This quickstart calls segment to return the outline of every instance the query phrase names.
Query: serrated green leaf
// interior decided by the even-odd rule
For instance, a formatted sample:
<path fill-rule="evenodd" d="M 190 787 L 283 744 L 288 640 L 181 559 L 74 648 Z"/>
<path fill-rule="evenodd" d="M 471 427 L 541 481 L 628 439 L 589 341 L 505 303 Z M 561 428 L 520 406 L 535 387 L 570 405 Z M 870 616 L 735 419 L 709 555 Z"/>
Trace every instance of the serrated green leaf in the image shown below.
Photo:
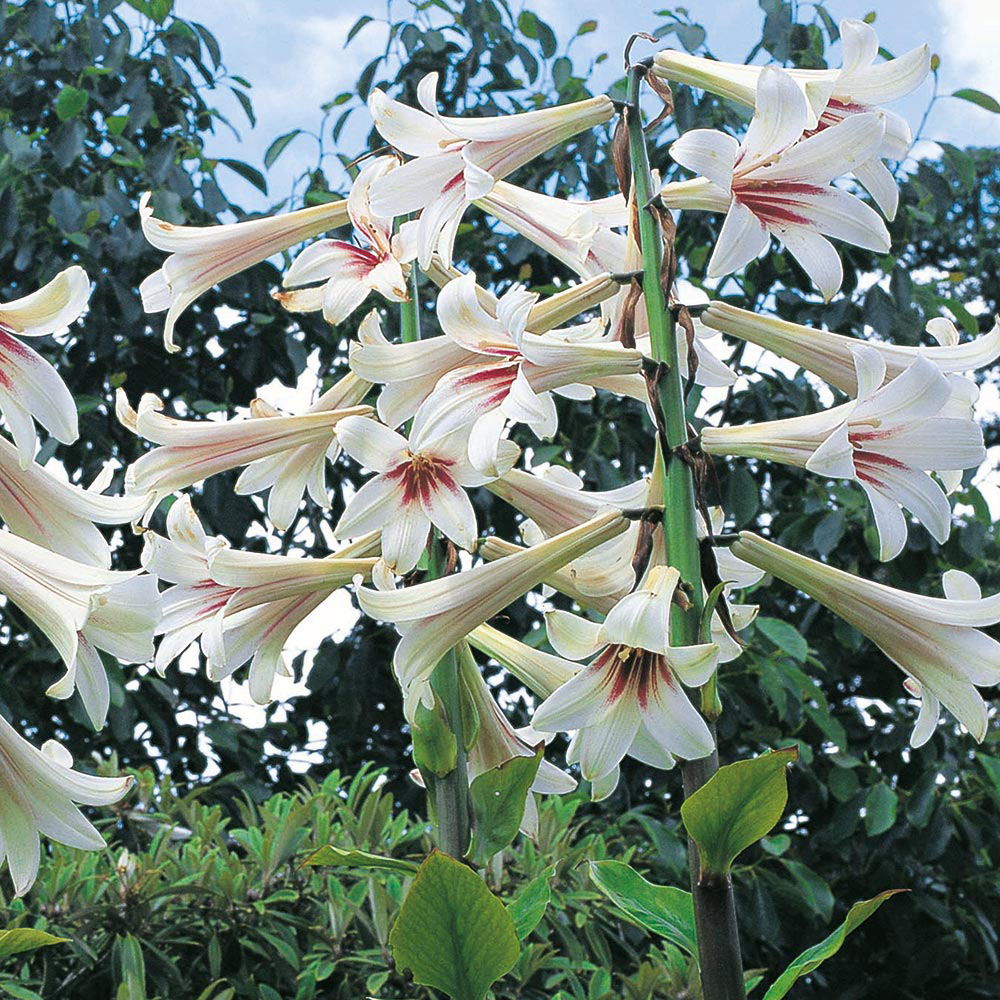
<path fill-rule="evenodd" d="M 859 902 L 852 906 L 843 923 L 823 941 L 801 953 L 786 969 L 779 978 L 768 990 L 762 1000 L 781 1000 L 799 978 L 810 973 L 824 961 L 837 953 L 848 935 L 875 912 L 888 897 L 907 890 L 893 889 L 884 892 L 870 899 Z"/>
<path fill-rule="evenodd" d="M 974 104 L 988 111 L 996 114 L 1000 114 L 1000 101 L 985 92 L 972 88 L 962 88 L 952 93 L 951 96 Z"/>
<path fill-rule="evenodd" d="M 689 834 L 698 846 L 702 875 L 723 876 L 728 872 L 734 859 L 744 850 L 767 834 L 780 819 L 787 800 L 786 764 L 798 759 L 798 748 L 787 747 L 722 767 L 699 789 L 686 800 L 681 809 L 681 817 Z"/>
<path fill-rule="evenodd" d="M 666 939 L 693 956 L 697 954 L 693 901 L 691 893 L 675 887 L 654 885 L 625 863 L 614 861 L 596 861 L 589 864 L 590 876 L 599 889 L 632 920 L 644 928 Z"/>
<path fill-rule="evenodd" d="M 465 865 L 435 850 L 421 866 L 389 935 L 389 942 L 397 969 L 410 969 L 416 983 L 441 990 L 454 1000 L 483 1000 L 490 986 L 513 967 L 520 953 L 520 946 L 512 919 L 499 899 L 491 893 L 479 876 Z"/>
<path fill-rule="evenodd" d="M 302 867 L 323 865 L 399 871 L 405 874 L 415 874 L 419 868 L 417 863 L 403 859 L 382 856 L 360 850 L 339 848 L 332 845 L 326 845 L 313 853 L 302 863 Z"/>
<path fill-rule="evenodd" d="M 66 121 L 80 113 L 86 106 L 88 99 L 87 91 L 68 84 L 61 89 L 56 99 L 55 106 L 56 113 L 61 121 Z"/>
<path fill-rule="evenodd" d="M 17 928 L 0 931 L 0 957 L 23 953 L 37 949 L 67 942 L 69 939 L 55 936 L 45 931 L 28 928 Z"/>
<path fill-rule="evenodd" d="M 469 856 L 475 863 L 484 864 L 495 854 L 509 845 L 517 834 L 524 813 L 526 797 L 535 778 L 542 759 L 543 748 L 539 747 L 533 757 L 518 756 L 476 777 L 471 783 L 469 792 L 474 814 L 474 834 Z"/>

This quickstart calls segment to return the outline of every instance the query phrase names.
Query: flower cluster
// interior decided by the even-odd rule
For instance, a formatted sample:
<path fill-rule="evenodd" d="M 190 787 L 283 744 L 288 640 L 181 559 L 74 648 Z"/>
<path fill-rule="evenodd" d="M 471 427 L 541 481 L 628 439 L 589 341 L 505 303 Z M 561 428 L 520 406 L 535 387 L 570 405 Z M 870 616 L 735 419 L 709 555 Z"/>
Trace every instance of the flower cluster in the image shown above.
<path fill-rule="evenodd" d="M 420 82 L 418 110 L 374 90 L 368 100 L 375 127 L 392 151 L 365 164 L 345 200 L 276 217 L 196 230 L 155 218 L 146 195 L 139 206 L 146 237 L 170 256 L 140 289 L 147 312 L 167 310 L 165 341 L 172 351 L 175 320 L 205 289 L 248 266 L 346 225 L 355 239 L 318 238 L 295 255 L 275 296 L 291 311 L 317 311 L 337 325 L 375 295 L 349 352 L 350 373 L 294 415 L 255 398 L 247 415 L 218 420 L 166 414 L 164 401 L 147 393 L 133 407 L 120 389 L 116 412 L 123 425 L 153 446 L 126 470 L 123 497 L 70 485 L 34 461 L 36 421 L 62 442 L 77 436 L 73 399 L 53 369 L 18 338 L 54 333 L 81 314 L 90 289 L 85 274 L 71 267 L 37 293 L 0 307 L 0 410 L 15 443 L 0 439 L 0 590 L 49 636 L 67 671 L 48 693 L 64 699 L 77 690 L 95 728 L 104 724 L 110 694 L 99 651 L 161 672 L 197 642 L 211 678 L 221 680 L 245 666 L 253 700 L 269 702 L 291 632 L 339 589 L 350 586 L 362 611 L 400 633 L 392 664 L 411 726 L 442 705 L 435 672 L 450 655 L 463 713 L 478 720 L 466 762 L 473 778 L 518 757 L 532 757 L 547 735 L 568 734 L 568 756 L 598 799 L 612 793 L 626 755 L 656 769 L 712 754 L 715 742 L 706 707 L 718 665 L 736 660 L 757 608 L 737 598 L 769 573 L 801 589 L 868 635 L 906 673 L 907 690 L 923 699 L 914 746 L 931 738 L 941 704 L 982 740 L 987 712 L 977 689 L 1000 681 L 1000 646 L 977 629 L 1000 620 L 1000 597 L 984 598 L 964 574 L 947 574 L 944 599 L 904 594 L 804 558 L 750 533 L 711 554 L 725 517 L 701 501 L 685 513 L 705 544 L 704 577 L 692 579 L 671 563 L 672 497 L 661 446 L 641 479 L 616 489 L 592 491 L 565 465 L 530 465 L 528 448 L 558 435 L 561 405 L 609 393 L 644 401 L 657 427 L 663 417 L 650 373 L 673 370 L 705 387 L 735 387 L 740 377 L 715 352 L 725 336 L 754 343 L 810 371 L 850 398 L 828 410 L 773 422 L 702 429 L 701 455 L 743 456 L 858 482 L 870 501 L 885 561 L 904 549 L 910 511 L 940 543 L 948 537 L 952 514 L 948 494 L 985 456 L 970 372 L 1000 357 L 1000 330 L 965 345 L 944 318 L 927 325 L 938 346 L 898 347 L 800 327 L 712 301 L 666 363 L 642 291 L 623 273 L 642 259 L 634 191 L 592 203 L 521 190 L 504 179 L 537 155 L 611 119 L 616 108 L 606 96 L 505 117 L 446 118 L 437 110 L 434 72 Z M 657 55 L 652 72 L 752 105 L 753 117 L 743 138 L 701 128 L 686 132 L 669 148 L 673 161 L 701 176 L 661 185 L 660 206 L 725 213 L 706 276 L 725 279 L 780 240 L 828 301 L 842 285 L 841 259 L 828 237 L 883 253 L 890 245 L 880 213 L 834 181 L 852 173 L 891 219 L 897 190 L 882 160 L 905 156 L 910 134 L 902 120 L 878 106 L 912 90 L 927 72 L 926 48 L 880 64 L 870 26 L 844 21 L 844 68 L 815 72 L 734 66 L 669 51 Z M 74 772 L 56 749 L 34 749 L 0 719 L 0 843 L 19 893 L 30 884 L 38 862 L 37 831 L 86 848 L 100 839 L 74 805 L 114 802 L 129 782 Z M 371 473 L 331 528 L 341 546 L 322 559 L 237 550 L 205 531 L 188 491 L 210 477 L 241 468 L 236 493 L 269 492 L 266 509 L 274 531 L 287 531 L 304 501 L 329 509 L 328 466 L 348 458 Z M 486 277 L 453 266 L 457 225 L 472 204 L 570 267 L 579 280 L 548 298 L 517 284 L 497 292 Z M 486 686 L 471 649 L 491 657 L 539 698 L 530 729 L 514 730 Z M 383 331 L 384 301 L 412 310 L 423 277 L 440 286 L 433 313 L 440 335 L 394 342 Z M 490 620 L 529 593 L 543 603 L 549 652 L 497 630 Z M 131 523 L 145 535 L 141 570 L 115 571 L 101 525 Z M 521 544 L 489 534 L 476 513 L 481 489 L 517 513 Z M 546 761 L 535 776 L 533 791 L 556 794 L 573 788 L 573 778 Z M 534 829 L 534 802 L 528 795 L 521 827 Z M 675 621 L 701 614 L 685 638 Z M 164 535 L 151 527 L 168 499 Z"/>

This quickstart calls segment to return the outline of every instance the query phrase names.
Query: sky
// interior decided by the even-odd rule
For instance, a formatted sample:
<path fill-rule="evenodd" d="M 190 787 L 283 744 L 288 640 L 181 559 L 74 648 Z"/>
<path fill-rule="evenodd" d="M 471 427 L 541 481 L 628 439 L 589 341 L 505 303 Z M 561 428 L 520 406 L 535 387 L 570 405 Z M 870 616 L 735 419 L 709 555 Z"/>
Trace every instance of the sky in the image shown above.
<path fill-rule="evenodd" d="M 248 78 L 258 124 L 251 129 L 237 103 L 225 90 L 205 96 L 237 124 L 239 136 L 222 126 L 206 145 L 208 156 L 239 158 L 261 169 L 267 146 L 278 136 L 297 128 L 317 131 L 321 120 L 320 104 L 352 88 L 363 66 L 384 46 L 385 28 L 371 24 L 345 50 L 344 39 L 363 8 L 340 0 L 239 0 L 176 0 L 177 14 L 204 24 L 217 36 L 229 72 Z M 946 94 L 961 87 L 972 87 L 1000 97 L 1000 0 L 881 0 L 876 26 L 882 46 L 898 55 L 927 40 L 940 58 L 940 91 Z M 620 53 L 631 32 L 653 29 L 664 20 L 652 12 L 667 5 L 663 0 L 613 5 L 609 12 L 606 0 L 532 0 L 530 7 L 553 27 L 560 41 L 572 37 L 581 20 L 597 19 L 599 29 L 576 40 L 572 52 L 577 67 L 585 66 L 601 51 L 611 56 L 591 77 L 593 90 L 606 89 L 620 73 Z M 760 35 L 762 15 L 756 0 L 686 0 L 693 19 L 704 24 L 714 56 L 740 62 Z M 965 102 L 950 99 L 938 103 L 927 122 L 925 137 L 957 144 L 1000 144 L 1000 118 Z M 264 210 L 289 195 L 294 178 L 316 162 L 316 143 L 301 136 L 287 148 L 275 168 L 268 172 L 270 198 L 266 198 L 234 174 L 225 177 L 227 192 L 247 210 Z M 348 595 L 342 591 L 323 610 L 321 623 L 303 623 L 289 642 L 289 656 L 316 648 L 331 618 L 347 629 L 353 616 Z M 261 725 L 264 711 L 251 703 L 241 676 L 223 682 L 223 695 L 249 725 Z M 916 126 L 929 100 L 933 86 L 928 80 L 918 91 L 893 107 Z M 828 0 L 827 7 L 835 19 L 864 16 L 877 1 Z M 362 151 L 368 125 L 359 114 L 355 126 L 343 134 L 341 148 L 352 157 Z M 274 404 L 294 407 L 294 392 L 273 384 L 262 393 Z M 275 691 L 280 701 L 304 689 L 290 680 L 280 680 Z M 916 153 L 936 156 L 936 146 L 924 142 Z M 375 17 L 386 10 L 381 3 L 364 8 Z M 306 752 L 294 764 L 307 767 L 314 755 Z M 322 746 L 322 723 L 311 736 Z M 335 185 L 340 181 L 334 162 L 329 176 Z M 407 0 L 393 0 L 397 15 Z M 990 498 L 1000 510 L 1000 491 Z M 990 399 L 987 406 L 1000 408 L 1000 399 Z"/>
<path fill-rule="evenodd" d="M 321 104 L 343 91 L 351 90 L 362 68 L 384 46 L 385 30 L 380 24 L 369 24 L 345 50 L 343 42 L 361 12 L 384 18 L 386 3 L 363 5 L 343 0 L 239 0 L 176 0 L 177 14 L 203 23 L 217 36 L 229 71 L 249 79 L 258 125 L 251 129 L 235 100 L 225 89 L 216 94 L 218 107 L 238 126 L 239 139 L 223 126 L 206 146 L 210 156 L 240 158 L 260 168 L 266 148 L 274 138 L 295 128 L 318 130 Z M 874 7 L 879 12 L 875 24 L 882 46 L 898 55 L 926 41 L 940 57 L 940 91 L 947 94 L 961 87 L 972 87 L 1000 97 L 1000 0 L 827 0 L 833 18 L 862 17 Z M 663 0 L 611 5 L 602 0 L 531 0 L 529 7 L 552 26 L 559 40 L 570 39 L 581 21 L 596 18 L 599 30 L 576 40 L 571 53 L 579 67 L 604 50 L 611 56 L 592 76 L 594 89 L 608 87 L 620 72 L 619 54 L 632 31 L 654 29 L 665 20 L 652 12 L 668 5 Z M 713 54 L 722 59 L 741 62 L 760 34 L 763 16 L 756 0 L 686 0 L 693 19 L 704 24 Z M 1000 143 L 1000 116 L 955 99 L 939 102 L 927 123 L 926 136 L 960 145 Z M 315 163 L 316 145 L 302 136 L 288 147 L 268 177 L 273 202 L 288 195 L 294 177 Z M 264 210 L 269 202 L 234 174 L 226 178 L 228 191 L 248 210 Z M 917 92 L 892 107 L 916 125 L 932 92 L 930 79 Z M 344 151 L 356 155 L 367 131 L 359 117 L 357 128 L 344 135 Z M 398 18 L 407 0 L 392 0 L 393 15 Z M 511 0 L 513 10 L 520 10 L 519 0 Z"/>

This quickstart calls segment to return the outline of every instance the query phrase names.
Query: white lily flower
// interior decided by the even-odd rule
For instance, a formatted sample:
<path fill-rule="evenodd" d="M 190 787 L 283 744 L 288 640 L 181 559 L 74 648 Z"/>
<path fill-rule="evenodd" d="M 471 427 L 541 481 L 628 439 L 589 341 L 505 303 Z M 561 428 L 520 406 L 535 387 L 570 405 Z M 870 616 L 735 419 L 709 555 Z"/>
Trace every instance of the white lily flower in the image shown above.
<path fill-rule="evenodd" d="M 938 703 L 944 705 L 980 743 L 987 733 L 987 708 L 977 688 L 1000 683 L 1000 643 L 977 629 L 1000 622 L 1000 595 L 982 599 L 977 583 L 965 573 L 953 570 L 943 574 L 945 598 L 934 598 L 903 591 L 863 579 L 798 554 L 749 532 L 743 532 L 731 548 L 735 555 L 790 584 L 836 613 L 877 645 L 906 675 L 920 684 L 924 699 L 921 718 L 910 742 L 917 747 L 928 740 L 938 717 Z"/>
<path fill-rule="evenodd" d="M 221 536 L 210 538 L 206 533 L 187 495 L 182 495 L 171 505 L 166 518 L 167 538 L 148 530 L 143 536 L 142 566 L 149 573 L 173 585 L 161 593 L 161 616 L 154 633 L 163 636 L 156 651 L 154 666 L 159 676 L 164 676 L 168 665 L 200 637 L 219 611 L 224 607 L 237 588 L 220 584 L 212 578 L 208 565 L 208 556 L 218 548 L 227 546 L 228 542 Z"/>
<path fill-rule="evenodd" d="M 323 559 L 303 558 L 233 550 L 227 547 L 214 547 L 208 557 L 208 569 L 212 580 L 221 586 L 234 589 L 224 605 L 207 624 L 202 635 L 202 648 L 207 660 L 208 679 L 217 681 L 228 677 L 249 660 L 249 693 L 256 703 L 263 705 L 271 702 L 274 679 L 278 675 L 291 676 L 283 655 L 283 649 L 294 629 L 323 604 L 335 591 L 357 579 L 370 577 L 377 559 L 364 557 L 378 549 L 378 538 L 369 534 Z"/>
<path fill-rule="evenodd" d="M 898 203 L 898 191 L 894 178 L 881 162 L 882 158 L 901 160 L 906 156 L 912 141 L 911 129 L 903 118 L 880 107 L 910 93 L 924 81 L 930 69 L 930 50 L 925 43 L 900 57 L 876 64 L 879 47 L 875 30 L 864 21 L 844 19 L 839 25 L 843 49 L 842 69 L 822 70 L 789 69 L 785 71 L 803 91 L 810 107 L 804 135 L 810 135 L 839 123 L 853 115 L 878 111 L 885 115 L 886 131 L 877 155 L 855 167 L 852 172 L 873 197 L 888 218 L 894 217 Z M 719 62 L 672 50 L 665 50 L 655 56 L 653 70 L 655 75 L 701 88 L 749 106 L 755 106 L 763 67 Z"/>
<path fill-rule="evenodd" d="M 76 657 L 64 676 L 45 691 L 51 697 L 64 700 L 79 691 L 84 708 L 95 730 L 103 729 L 110 703 L 110 687 L 105 669 L 98 650 L 102 650 L 126 663 L 146 663 L 154 657 L 154 632 L 160 621 L 162 607 L 156 577 L 143 575 L 112 586 L 101 604 L 92 610 L 79 635 Z"/>
<path fill-rule="evenodd" d="M 279 215 L 239 223 L 200 227 L 178 225 L 156 218 L 150 205 L 151 192 L 141 195 L 139 206 L 143 232 L 149 244 L 169 254 L 160 269 L 143 280 L 139 290 L 146 313 L 167 312 L 164 334 L 165 349 L 172 353 L 180 350 L 173 337 L 175 323 L 185 309 L 210 288 L 284 250 L 350 222 L 347 201 L 341 200 Z"/>
<path fill-rule="evenodd" d="M 276 529 L 283 531 L 289 528 L 307 489 L 311 500 L 324 509 L 329 509 L 330 503 L 326 483 L 326 463 L 335 463 L 342 449 L 335 436 L 331 442 L 328 435 L 321 435 L 312 442 L 251 462 L 241 474 L 234 487 L 234 492 L 239 495 L 254 494 L 269 488 L 267 515 Z M 311 404 L 304 412 L 310 414 L 345 410 L 360 403 L 372 388 L 370 383 L 349 372 Z M 251 417 L 267 418 L 288 416 L 260 399 L 251 402 Z"/>
<path fill-rule="evenodd" d="M 927 470 L 962 470 L 979 466 L 986 457 L 981 428 L 967 416 L 953 416 L 952 384 L 928 359 L 919 356 L 907 370 L 885 384 L 885 364 L 878 352 L 863 345 L 856 348 L 859 398 L 821 413 L 743 426 L 704 429 L 701 443 L 706 453 L 752 457 L 800 467 L 826 477 L 854 479 L 861 484 L 871 504 L 880 539 L 882 561 L 892 559 L 904 548 L 908 524 L 899 506 L 907 507 L 942 544 L 950 533 L 951 509 L 943 489 L 927 475 Z"/>
<path fill-rule="evenodd" d="M 361 170 L 353 183 L 347 204 L 349 215 L 356 232 L 367 245 L 363 246 L 341 240 L 326 239 L 311 244 L 299 253 L 283 277 L 283 287 L 293 289 L 323 281 L 321 286 L 290 292 L 276 292 L 275 296 L 289 311 L 323 311 L 324 320 L 332 324 L 340 323 L 374 291 L 393 302 L 407 301 L 409 297 L 406 283 L 409 267 L 403 265 L 402 239 L 392 233 L 392 219 L 375 215 L 371 210 L 369 194 L 372 182 L 385 176 L 399 164 L 394 156 L 375 158 Z"/>
<path fill-rule="evenodd" d="M 70 444 L 78 438 L 78 415 L 75 401 L 62 379 L 50 363 L 18 338 L 45 336 L 62 331 L 82 315 L 91 293 L 89 277 L 81 267 L 73 266 L 62 271 L 40 289 L 26 296 L 0 305 L 0 409 L 16 443 L 21 467 L 26 469 L 33 460 L 37 441 L 35 426 L 36 421 L 61 443 Z"/>
<path fill-rule="evenodd" d="M 625 236 L 612 230 L 626 226 L 628 221 L 626 203 L 621 194 L 592 202 L 567 200 L 520 188 L 502 180 L 486 195 L 476 201 L 476 205 L 557 259 L 581 277 L 589 278 L 605 272 L 622 271 L 625 254 Z"/>
<path fill-rule="evenodd" d="M 109 805 L 120 800 L 134 781 L 131 776 L 109 778 L 90 775 L 73 769 L 69 752 L 56 741 L 47 741 L 40 751 L 22 737 L 0 715 L 0 862 L 6 859 L 16 896 L 24 896 L 36 878 L 40 860 L 39 833 L 70 847 L 87 850 L 103 850 L 106 845 L 103 837 L 78 809 L 77 804 L 96 806 Z"/>
<path fill-rule="evenodd" d="M 408 439 L 374 420 L 358 417 L 344 419 L 337 426 L 337 436 L 345 451 L 362 465 L 377 472 L 349 501 L 333 535 L 342 539 L 377 530 L 381 531 L 382 560 L 387 570 L 401 576 L 414 568 L 426 546 L 432 524 L 459 547 L 471 552 L 475 548 L 477 532 L 476 514 L 464 488 L 483 485 L 489 479 L 474 468 L 468 460 L 468 432 L 459 432 L 427 442 L 414 432 Z M 510 469 L 520 452 L 512 442 L 504 442 L 502 464 Z"/>
<path fill-rule="evenodd" d="M 83 489 L 58 478 L 45 467 L 34 463 L 22 469 L 16 449 L 5 440 L 0 438 L 0 517 L 15 534 L 77 561 L 107 568 L 111 566 L 111 548 L 95 524 L 121 524 L 136 520 L 145 510 L 149 502 L 146 496 L 106 496 L 93 488 Z"/>
<path fill-rule="evenodd" d="M 643 587 L 619 601 L 601 625 L 560 610 L 546 614 L 549 641 L 560 655 L 570 660 L 594 659 L 537 707 L 531 725 L 542 731 L 576 731 L 571 757 L 579 761 L 584 779 L 598 782 L 613 772 L 627 753 L 658 769 L 672 767 L 675 755 L 690 760 L 711 754 L 715 745 L 708 727 L 681 687 L 681 681 L 693 688 L 705 684 L 717 667 L 719 650 L 715 643 L 684 647 L 669 646 L 669 612 L 680 574 L 675 568 L 659 566 L 651 570 Z"/>
<path fill-rule="evenodd" d="M 190 421 L 164 416 L 162 400 L 152 394 L 144 394 L 136 411 L 132 410 L 123 391 L 118 389 L 116 407 L 119 419 L 130 430 L 159 446 L 142 456 L 127 469 L 125 491 L 150 494 L 147 520 L 163 497 L 214 475 L 273 456 L 296 459 L 295 465 L 287 465 L 280 471 L 291 480 L 280 485 L 292 497 L 300 497 L 313 473 L 317 464 L 299 460 L 306 450 L 322 445 L 323 453 L 334 441 L 334 426 L 343 416 L 370 414 L 370 407 L 358 406 L 311 412 L 295 416 L 260 416 L 248 419 Z M 248 491 L 248 483 L 260 488 L 267 477 L 254 474 L 242 483 L 242 488 Z"/>
<path fill-rule="evenodd" d="M 540 438 L 552 437 L 557 428 L 557 414 L 552 391 L 575 398 L 588 398 L 593 392 L 592 383 L 603 378 L 639 374 L 642 359 L 639 351 L 595 339 L 593 325 L 536 335 L 526 332 L 528 316 L 538 297 L 515 285 L 497 300 L 496 316 L 491 316 L 479 300 L 473 273 L 450 282 L 440 293 L 437 304 L 439 322 L 448 339 L 479 358 L 475 362 L 444 375 L 416 413 L 412 431 L 427 440 L 471 427 L 469 456 L 474 466 L 489 475 L 498 475 L 499 442 L 507 421 L 527 423 Z"/>
<path fill-rule="evenodd" d="M 435 249 L 449 265 L 457 226 L 468 204 L 488 194 L 497 182 L 537 156 L 585 130 L 606 122 L 615 114 L 611 100 L 605 95 L 566 105 L 513 115 L 457 118 L 441 116 L 436 105 L 437 72 L 426 74 L 417 89 L 421 111 L 389 98 L 378 87 L 371 92 L 368 103 L 376 128 L 389 145 L 416 158 L 381 178 L 371 188 L 371 206 L 375 214 L 388 219 L 421 210 L 416 235 L 420 267 L 428 268 Z"/>
<path fill-rule="evenodd" d="M 881 144 L 886 127 L 883 113 L 855 114 L 837 126 L 801 139 L 809 114 L 808 102 L 795 82 L 782 70 L 764 67 L 758 80 L 756 112 L 741 145 L 735 138 L 714 130 L 700 129 L 687 132 L 670 147 L 671 156 L 682 165 L 704 176 L 695 180 L 666 184 L 661 190 L 662 201 L 670 207 L 701 209 L 728 213 L 707 269 L 708 277 L 721 277 L 742 267 L 768 248 L 771 235 L 778 237 L 829 301 L 840 287 L 843 278 L 841 259 L 826 235 L 884 254 L 890 247 L 889 233 L 879 215 L 855 196 L 829 184 L 835 178 L 870 160 Z"/>
<path fill-rule="evenodd" d="M 859 390 L 854 352 L 860 344 L 879 352 L 886 366 L 885 380 L 894 379 L 908 368 L 918 356 L 928 359 L 945 375 L 982 369 L 1000 358 L 1000 320 L 996 321 L 991 331 L 965 343 L 960 343 L 958 330 L 950 320 L 940 317 L 929 320 L 924 328 L 939 346 L 906 346 L 855 338 L 797 324 L 775 317 L 758 314 L 714 300 L 700 317 L 706 326 L 754 344 L 791 361 L 849 395 L 856 396 Z"/>
<path fill-rule="evenodd" d="M 554 570 L 624 531 L 629 523 L 618 511 L 610 511 L 521 553 L 455 574 L 399 590 L 380 591 L 358 586 L 357 595 L 361 608 L 372 618 L 393 623 L 402 636 L 394 655 L 394 669 L 404 693 L 404 706 L 408 718 L 412 718 L 417 699 L 426 701 L 432 697 L 428 681 L 440 658 L 474 629 L 536 586 Z"/>
<path fill-rule="evenodd" d="M 137 576 L 140 571 L 113 571 L 73 560 L 6 531 L 0 531 L 0 591 L 38 625 L 54 646 L 68 669 L 72 669 L 78 647 L 78 635 L 84 628 L 91 613 L 105 601 L 109 588 Z"/>

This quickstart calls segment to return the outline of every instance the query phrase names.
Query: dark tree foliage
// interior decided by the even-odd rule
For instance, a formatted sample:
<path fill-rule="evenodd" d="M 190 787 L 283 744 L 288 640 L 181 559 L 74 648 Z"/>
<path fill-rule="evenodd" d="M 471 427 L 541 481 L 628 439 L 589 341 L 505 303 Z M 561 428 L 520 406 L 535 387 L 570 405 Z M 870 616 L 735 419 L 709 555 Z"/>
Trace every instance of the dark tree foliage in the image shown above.
<path fill-rule="evenodd" d="M 243 215 L 223 194 L 225 175 L 201 153 L 206 131 L 226 126 L 209 106 L 212 87 L 234 85 L 207 30 L 168 16 L 168 4 L 136 3 L 147 15 L 138 34 L 126 32 L 132 9 L 108 3 L 7 6 L 1 91 L 0 232 L 6 297 L 12 296 L 77 260 L 98 283 L 86 321 L 49 352 L 82 402 L 81 444 L 57 453 L 75 481 L 88 481 L 109 451 L 128 461 L 137 444 L 116 425 L 108 403 L 114 386 L 165 393 L 199 413 L 242 405 L 275 376 L 292 385 L 314 350 L 325 382 L 341 373 L 359 312 L 335 334 L 308 316 L 292 323 L 269 298 L 279 272 L 264 264 L 203 297 L 178 324 L 182 353 L 167 359 L 159 339 L 161 319 L 141 315 L 136 287 L 163 259 L 140 239 L 136 201 L 150 187 L 162 215 L 196 224 Z M 773 583 L 754 592 L 762 613 L 746 655 L 723 668 L 720 755 L 729 762 L 796 739 L 802 759 L 791 773 L 788 822 L 742 858 L 736 881 L 746 966 L 776 968 L 827 933 L 852 902 L 893 886 L 912 890 L 888 903 L 796 996 L 855 998 L 992 997 L 998 972 L 1000 755 L 996 725 L 981 748 L 948 721 L 920 751 L 906 746 L 917 709 L 904 697 L 899 671 L 855 631 L 790 589 Z M 256 732 L 239 726 L 201 675 L 116 670 L 111 726 L 93 735 L 74 702 L 53 704 L 40 694 L 58 671 L 53 653 L 7 608 L 3 710 L 41 739 L 59 733 L 78 755 L 114 747 L 126 765 L 156 759 L 182 787 L 199 780 L 214 757 L 226 780 L 260 798 L 266 787 L 291 787 L 287 756 L 306 747 L 308 721 L 327 722 L 323 763 L 352 773 L 368 760 L 388 768 L 388 788 L 399 802 L 422 808 L 406 778 L 408 738 L 388 666 L 394 635 L 362 619 L 343 643 L 321 645 L 306 680 L 308 691 Z M 918 344 L 927 319 L 949 312 L 968 335 L 987 330 L 1000 303 L 996 212 L 1000 190 L 1000 153 L 994 148 L 963 150 L 944 145 L 942 155 L 901 170 L 901 203 L 888 256 L 843 246 L 844 294 L 822 305 L 799 266 L 778 248 L 715 292 L 729 302 L 854 335 Z M 503 0 L 443 0 L 398 7 L 387 48 L 363 69 L 356 91 L 329 97 L 316 167 L 301 178 L 306 204 L 331 197 L 322 160 L 375 85 L 414 104 L 417 82 L 437 70 L 442 111 L 455 114 L 505 113 L 588 96 L 591 71 L 530 9 L 515 13 Z M 958 516 L 950 540 L 941 547 L 914 523 L 907 552 L 889 565 L 877 563 L 873 523 L 861 490 L 781 467 L 716 462 L 719 498 L 735 527 L 750 527 L 802 552 L 891 585 L 939 595 L 942 569 L 967 569 L 991 593 L 1000 588 L 1000 552 L 987 503 L 970 481 L 956 498 Z M 610 488 L 647 471 L 650 430 L 641 406 L 600 394 L 592 408 L 576 407 L 552 443 L 520 437 L 538 461 L 571 462 L 592 489 Z M 546 294 L 571 277 L 561 266 L 474 209 L 461 227 L 455 256 L 498 289 L 518 280 Z M 616 796 L 580 812 L 596 819 L 630 811 L 676 885 L 680 776 L 627 766 Z M 615 189 L 607 131 L 599 130 L 535 160 L 511 179 L 522 186 L 565 196 L 602 197 Z M 763 31 L 752 55 L 787 65 L 823 68 L 837 29 L 824 6 L 762 0 Z M 822 406 L 814 382 L 801 374 L 759 376 L 752 390 L 722 403 L 730 423 L 787 417 Z M 675 117 L 654 131 L 654 164 L 665 178 L 678 173 L 665 150 L 679 127 L 743 128 L 747 112 L 700 91 L 676 87 Z M 208 527 L 239 543 L 263 520 L 258 502 L 234 496 L 221 476 L 196 501 Z M 677 241 L 683 277 L 699 288 L 721 220 L 701 212 L 679 217 Z M 635 29 L 655 30 L 665 44 L 711 53 L 696 13 L 680 9 L 636 19 Z M 512 513 L 480 490 L 480 523 L 516 538 Z M 324 513 L 305 507 L 287 545 L 310 551 Z M 538 615 L 523 603 L 508 609 L 503 628 L 529 635 Z M 366 45 L 366 14 L 348 37 L 353 49 Z M 437 332 L 428 288 L 422 318 L 427 335 Z M 357 484 L 357 468 L 342 460 L 335 477 Z M 215 310 L 225 304 L 239 315 L 232 326 L 220 323 Z M 268 166 L 288 147 L 287 135 L 271 145 Z M 334 488 L 330 516 L 339 517 L 343 494 Z M 576 36 L 601 30 L 596 21 L 584 21 Z M 266 186 L 245 163 L 230 167 Z M 386 331 L 396 330 L 395 311 L 384 309 Z M 207 795 L 230 795 L 218 782 Z"/>

